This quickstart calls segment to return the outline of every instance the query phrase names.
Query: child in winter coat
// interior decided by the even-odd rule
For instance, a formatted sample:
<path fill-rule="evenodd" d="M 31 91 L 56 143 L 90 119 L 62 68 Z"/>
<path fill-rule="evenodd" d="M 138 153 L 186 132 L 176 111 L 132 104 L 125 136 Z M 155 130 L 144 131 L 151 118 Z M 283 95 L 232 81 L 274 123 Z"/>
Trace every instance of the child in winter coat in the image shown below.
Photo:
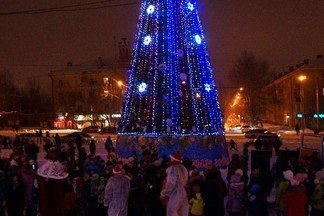
<path fill-rule="evenodd" d="M 319 216 L 324 215 L 324 169 L 321 170 L 315 173 L 315 177 L 316 177 L 314 181 L 315 187 L 313 192 L 311 202 L 312 200 L 312 209 L 311 216 Z"/>
<path fill-rule="evenodd" d="M 278 213 L 276 214 L 281 215 L 285 215 L 284 197 L 284 194 L 287 188 L 290 184 L 290 181 L 293 177 L 293 173 L 291 170 L 287 170 L 283 172 L 284 179 L 279 182 L 279 185 L 276 192 L 276 199 L 275 203 L 276 209 Z"/>
<path fill-rule="evenodd" d="M 227 210 L 228 210 L 229 216 L 234 216 L 243 215 L 242 212 L 242 203 L 244 187 L 244 183 L 242 180 L 243 172 L 241 169 L 237 169 L 239 170 L 236 170 L 234 175 L 231 176 L 230 182 L 228 186 L 228 198 L 226 206 Z"/>
<path fill-rule="evenodd" d="M 204 210 L 204 206 L 205 204 L 202 197 L 201 198 L 200 187 L 196 185 L 194 186 L 193 187 L 193 193 L 194 193 L 193 197 L 189 200 L 189 204 L 191 205 L 190 214 L 192 216 L 199 216 L 203 215 Z"/>
<path fill-rule="evenodd" d="M 298 174 L 290 180 L 290 184 L 285 191 L 284 196 L 284 203 L 286 210 L 286 216 L 303 216 L 307 215 L 308 211 L 308 199 L 306 189 L 301 182 L 305 179 L 302 174 Z"/>

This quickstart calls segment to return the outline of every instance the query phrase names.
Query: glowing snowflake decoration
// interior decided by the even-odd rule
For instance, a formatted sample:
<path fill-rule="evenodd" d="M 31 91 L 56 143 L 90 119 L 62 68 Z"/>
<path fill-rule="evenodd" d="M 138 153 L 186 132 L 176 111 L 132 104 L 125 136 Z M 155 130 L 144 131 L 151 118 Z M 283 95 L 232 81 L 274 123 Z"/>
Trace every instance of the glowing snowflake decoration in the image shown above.
<path fill-rule="evenodd" d="M 147 84 L 143 82 L 144 83 L 142 83 L 138 86 L 138 90 L 140 93 L 145 92 L 147 88 Z"/>
<path fill-rule="evenodd" d="M 202 39 L 201 39 L 200 35 L 195 35 L 194 37 L 197 44 L 201 44 L 202 43 Z"/>
<path fill-rule="evenodd" d="M 145 44 L 143 45 L 149 45 L 150 44 L 152 40 L 150 36 L 146 36 L 144 39 L 143 43 Z"/>
<path fill-rule="evenodd" d="M 146 11 L 148 13 L 146 14 L 150 14 L 154 13 L 155 9 L 155 6 L 153 5 L 149 5 Z"/>
<path fill-rule="evenodd" d="M 190 2 L 188 2 L 187 6 L 190 11 L 193 11 L 194 9 L 194 5 Z"/>
<path fill-rule="evenodd" d="M 209 84 L 205 84 L 204 86 L 206 91 L 208 92 L 211 91 L 211 86 Z"/>

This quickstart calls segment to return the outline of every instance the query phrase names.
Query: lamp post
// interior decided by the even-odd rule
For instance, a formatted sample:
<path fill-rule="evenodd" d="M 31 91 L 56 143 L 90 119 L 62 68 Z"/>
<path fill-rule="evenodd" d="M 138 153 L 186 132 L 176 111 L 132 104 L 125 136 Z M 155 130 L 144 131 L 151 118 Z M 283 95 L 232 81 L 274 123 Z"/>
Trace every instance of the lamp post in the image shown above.
<path fill-rule="evenodd" d="M 304 132 L 306 126 L 305 117 L 305 106 L 304 102 L 305 104 L 304 98 L 305 96 L 303 87 L 303 83 L 307 78 L 307 76 L 303 75 L 299 75 L 297 79 L 300 81 L 301 85 L 300 84 L 301 98 L 302 96 L 301 101 L 301 110 L 303 115 L 302 120 L 302 131 Z"/>
<path fill-rule="evenodd" d="M 316 112 L 317 116 L 316 121 L 316 133 L 320 132 L 319 131 L 319 92 L 318 83 L 318 79 L 316 79 Z"/>

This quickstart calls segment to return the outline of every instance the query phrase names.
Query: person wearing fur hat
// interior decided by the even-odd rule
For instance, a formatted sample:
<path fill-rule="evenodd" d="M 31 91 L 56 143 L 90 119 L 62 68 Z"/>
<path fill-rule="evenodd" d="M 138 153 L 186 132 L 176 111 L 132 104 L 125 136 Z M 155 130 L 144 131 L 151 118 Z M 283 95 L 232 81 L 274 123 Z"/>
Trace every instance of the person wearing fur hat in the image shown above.
<path fill-rule="evenodd" d="M 315 173 L 315 179 L 314 184 L 315 182 L 315 186 L 311 199 L 311 205 L 312 207 L 311 216 L 320 216 L 324 215 L 324 169 Z"/>
<path fill-rule="evenodd" d="M 279 183 L 279 185 L 276 192 L 276 196 L 275 205 L 278 215 L 283 215 L 285 214 L 284 211 L 285 213 L 284 199 L 283 201 L 284 196 L 283 196 L 286 190 L 290 183 L 290 181 L 293 177 L 293 173 L 291 170 L 287 170 L 283 172 L 284 179 L 282 179 Z"/>
<path fill-rule="evenodd" d="M 290 179 L 290 183 L 289 185 L 285 191 L 284 196 L 284 204 L 286 211 L 286 216 L 303 216 L 308 215 L 308 199 L 306 189 L 301 182 L 306 179 L 304 174 L 302 174 L 298 175 L 297 173 L 297 175 Z"/>
<path fill-rule="evenodd" d="M 108 207 L 108 215 L 111 216 L 127 216 L 128 210 L 128 199 L 130 191 L 130 179 L 126 177 L 123 173 L 123 171 L 120 166 L 121 165 L 116 165 L 113 169 L 113 171 L 114 175 L 110 178 L 109 179 L 107 184 L 105 188 L 104 202 L 104 206 Z"/>
<path fill-rule="evenodd" d="M 68 174 L 65 167 L 58 161 L 58 156 L 56 151 L 57 150 L 53 149 L 48 152 L 48 161 L 39 168 L 37 172 L 38 176 L 37 180 L 39 188 L 39 211 L 41 215 L 52 216 L 64 215 L 64 205 L 65 189 L 68 184 L 67 180 Z M 55 206 L 55 208 L 52 207 Z"/>
<path fill-rule="evenodd" d="M 182 164 L 182 157 L 180 152 L 175 152 L 170 155 L 171 160 L 171 164 L 166 171 L 167 175 L 166 182 L 164 189 L 163 189 L 160 194 L 162 201 L 165 197 L 169 197 L 167 204 L 167 216 L 184 216 L 189 214 L 189 205 L 187 195 L 185 188 L 188 180 L 188 172 L 186 168 Z"/>
<path fill-rule="evenodd" d="M 243 172 L 241 169 L 237 169 L 235 172 L 235 174 L 231 176 L 230 182 L 228 186 L 228 198 L 227 202 L 226 207 L 228 211 L 229 216 L 241 216 L 242 214 L 242 202 L 244 187 L 244 183 L 242 180 Z"/>

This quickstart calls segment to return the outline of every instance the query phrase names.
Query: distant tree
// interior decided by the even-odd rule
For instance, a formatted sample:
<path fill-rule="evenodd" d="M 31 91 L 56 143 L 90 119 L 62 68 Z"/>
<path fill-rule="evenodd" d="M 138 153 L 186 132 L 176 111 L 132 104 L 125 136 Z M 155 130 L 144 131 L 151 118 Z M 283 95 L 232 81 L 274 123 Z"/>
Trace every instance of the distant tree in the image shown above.
<path fill-rule="evenodd" d="M 31 78 L 28 80 L 28 84 L 26 89 L 23 93 L 22 106 L 22 112 L 27 113 L 31 113 L 35 114 L 40 113 L 49 113 L 51 110 L 51 101 L 50 96 L 46 95 L 41 89 L 38 81 L 34 78 Z"/>
<path fill-rule="evenodd" d="M 238 88 L 243 87 L 243 91 L 241 92 L 242 98 L 244 105 L 245 111 L 244 115 L 247 122 L 254 123 L 259 120 L 259 116 L 263 109 L 263 105 L 261 96 L 260 92 L 261 88 L 265 85 L 270 75 L 269 65 L 266 60 L 260 59 L 255 56 L 253 52 L 248 51 L 244 50 L 241 54 L 237 61 L 230 71 L 229 75 L 229 79 L 233 86 L 237 86 Z"/>
<path fill-rule="evenodd" d="M 20 111 L 20 105 L 21 96 L 19 92 L 19 91 L 14 84 L 13 79 L 9 71 L 0 71 L 0 111 Z"/>

